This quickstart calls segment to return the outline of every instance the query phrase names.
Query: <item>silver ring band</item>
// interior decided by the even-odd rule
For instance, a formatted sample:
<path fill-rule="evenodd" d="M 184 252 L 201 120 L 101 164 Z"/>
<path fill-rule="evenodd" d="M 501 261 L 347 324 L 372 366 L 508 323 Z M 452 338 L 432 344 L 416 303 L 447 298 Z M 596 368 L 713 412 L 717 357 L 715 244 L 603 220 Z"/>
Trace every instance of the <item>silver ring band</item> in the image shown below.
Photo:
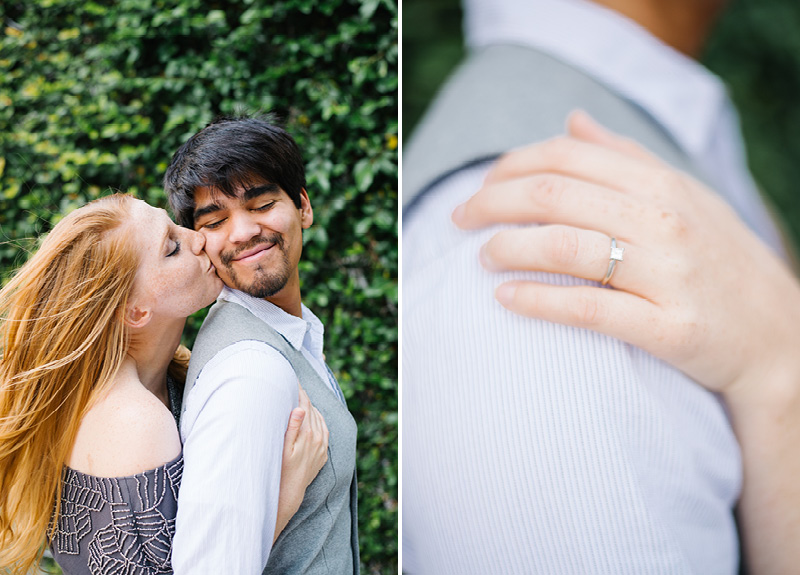
<path fill-rule="evenodd" d="M 609 264 L 606 274 L 600 284 L 604 286 L 608 284 L 615 270 L 616 264 L 619 261 L 623 261 L 623 256 L 625 249 L 617 247 L 617 243 L 615 238 L 611 238 L 611 250 Z"/>

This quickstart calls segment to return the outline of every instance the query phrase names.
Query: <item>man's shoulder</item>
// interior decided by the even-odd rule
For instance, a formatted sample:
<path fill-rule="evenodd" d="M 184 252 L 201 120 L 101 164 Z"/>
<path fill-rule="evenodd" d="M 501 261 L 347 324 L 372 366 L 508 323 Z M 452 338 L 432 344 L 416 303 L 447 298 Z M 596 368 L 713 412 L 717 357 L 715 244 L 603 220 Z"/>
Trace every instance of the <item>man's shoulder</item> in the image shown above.
<path fill-rule="evenodd" d="M 201 332 L 213 329 L 216 323 L 230 319 L 251 321 L 264 323 L 249 310 L 244 306 L 237 302 L 226 299 L 220 298 L 210 308 L 201 328 Z"/>
<path fill-rule="evenodd" d="M 495 158 L 508 150 L 563 134 L 565 121 L 569 113 L 583 108 L 602 124 L 643 144 L 666 161 L 684 170 L 688 169 L 685 156 L 664 129 L 638 105 L 586 72 L 540 50 L 526 46 L 493 45 L 471 53 L 447 81 L 404 149 L 404 203 L 407 208 L 413 198 L 420 195 L 446 176 L 477 161 Z"/>
<path fill-rule="evenodd" d="M 272 399 L 274 394 L 296 389 L 298 382 L 298 377 L 288 359 L 276 349 L 268 344 L 255 340 L 242 340 L 222 348 L 206 362 L 201 365 L 190 365 L 191 385 L 188 379 L 184 400 L 185 407 L 192 402 L 202 404 L 223 390 L 235 390 L 235 397 L 244 398 L 245 401 L 268 402 Z"/>
<path fill-rule="evenodd" d="M 277 349 L 269 343 L 258 339 L 241 339 L 225 346 L 216 351 L 217 352 L 204 363 L 206 367 L 211 368 L 223 364 L 237 363 L 246 364 L 257 364 L 262 365 L 266 363 L 271 364 L 277 363 L 290 365 L 288 359 Z"/>
<path fill-rule="evenodd" d="M 245 307 L 238 303 L 220 299 L 210 309 L 198 333 L 193 349 L 193 355 L 196 350 L 207 348 L 218 350 L 245 339 L 261 341 L 275 345 L 278 340 L 279 335 L 269 323 L 258 317 Z"/>
<path fill-rule="evenodd" d="M 211 309 L 199 332 L 194 344 L 187 374 L 187 390 L 191 389 L 201 373 L 207 373 L 221 369 L 221 373 L 238 372 L 245 366 L 251 369 L 262 369 L 269 373 L 276 375 L 291 371 L 292 377 L 296 379 L 289 360 L 283 351 L 282 338 L 273 328 L 237 303 L 219 300 Z"/>

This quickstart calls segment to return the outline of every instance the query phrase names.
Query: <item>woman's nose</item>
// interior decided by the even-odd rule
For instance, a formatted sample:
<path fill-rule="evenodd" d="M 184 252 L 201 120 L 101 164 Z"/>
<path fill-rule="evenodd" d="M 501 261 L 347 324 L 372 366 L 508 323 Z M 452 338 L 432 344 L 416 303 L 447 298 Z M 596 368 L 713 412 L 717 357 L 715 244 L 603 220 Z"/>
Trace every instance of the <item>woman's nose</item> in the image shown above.
<path fill-rule="evenodd" d="M 189 231 L 192 235 L 191 240 L 191 246 L 192 252 L 196 255 L 200 255 L 204 248 L 205 244 L 205 237 L 202 233 L 195 231 Z"/>

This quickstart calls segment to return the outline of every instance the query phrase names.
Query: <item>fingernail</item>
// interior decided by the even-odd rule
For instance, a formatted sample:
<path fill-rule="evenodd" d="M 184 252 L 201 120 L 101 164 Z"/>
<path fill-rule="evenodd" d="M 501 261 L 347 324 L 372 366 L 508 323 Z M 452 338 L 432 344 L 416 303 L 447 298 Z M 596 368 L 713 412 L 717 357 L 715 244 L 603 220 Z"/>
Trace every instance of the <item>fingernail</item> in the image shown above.
<path fill-rule="evenodd" d="M 465 215 L 466 209 L 464 205 L 460 203 L 454 210 L 451 215 L 451 219 L 456 225 L 463 221 Z"/>
<path fill-rule="evenodd" d="M 485 244 L 479 249 L 479 260 L 482 266 L 489 271 L 501 271 L 495 264 L 489 255 L 487 247 Z"/>
<path fill-rule="evenodd" d="M 495 292 L 495 297 L 502 305 L 507 307 L 513 303 L 514 297 L 517 289 L 516 284 L 506 283 L 500 285 Z"/>

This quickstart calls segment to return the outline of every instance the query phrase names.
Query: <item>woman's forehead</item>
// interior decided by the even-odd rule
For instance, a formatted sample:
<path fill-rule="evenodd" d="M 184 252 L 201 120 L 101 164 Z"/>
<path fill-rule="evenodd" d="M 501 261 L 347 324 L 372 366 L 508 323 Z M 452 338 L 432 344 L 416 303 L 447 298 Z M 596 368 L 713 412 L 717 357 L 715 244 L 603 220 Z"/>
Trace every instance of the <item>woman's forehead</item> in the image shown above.
<path fill-rule="evenodd" d="M 142 218 L 155 224 L 157 223 L 159 227 L 163 225 L 164 220 L 171 222 L 173 222 L 164 208 L 158 208 L 150 205 L 146 202 L 137 198 L 134 207 L 134 216 Z"/>

